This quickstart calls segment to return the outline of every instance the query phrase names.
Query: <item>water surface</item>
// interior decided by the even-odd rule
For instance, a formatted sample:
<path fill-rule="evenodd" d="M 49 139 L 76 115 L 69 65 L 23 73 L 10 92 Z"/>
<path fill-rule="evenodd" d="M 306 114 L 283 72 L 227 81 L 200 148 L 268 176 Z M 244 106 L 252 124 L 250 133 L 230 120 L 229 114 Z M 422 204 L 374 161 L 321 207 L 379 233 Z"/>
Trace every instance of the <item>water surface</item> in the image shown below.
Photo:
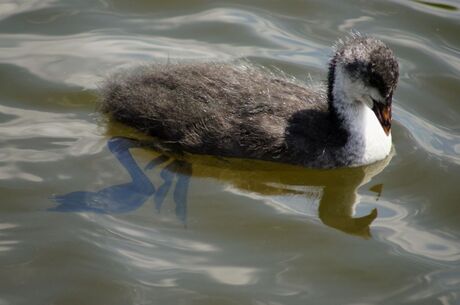
<path fill-rule="evenodd" d="M 125 1 L 7 0 L 0 3 L 0 269 L 0 304 L 460 304 L 460 189 L 460 35 L 460 5 L 455 1 L 230 1 Z M 308 83 L 324 80 L 333 42 L 354 29 L 383 39 L 399 57 L 401 77 L 394 101 L 393 155 L 381 162 L 363 168 L 322 171 L 262 162 L 205 157 L 169 158 L 126 138 L 146 139 L 126 126 L 112 122 L 97 112 L 95 85 L 114 70 L 148 62 L 243 59 L 275 70 L 280 69 Z"/>

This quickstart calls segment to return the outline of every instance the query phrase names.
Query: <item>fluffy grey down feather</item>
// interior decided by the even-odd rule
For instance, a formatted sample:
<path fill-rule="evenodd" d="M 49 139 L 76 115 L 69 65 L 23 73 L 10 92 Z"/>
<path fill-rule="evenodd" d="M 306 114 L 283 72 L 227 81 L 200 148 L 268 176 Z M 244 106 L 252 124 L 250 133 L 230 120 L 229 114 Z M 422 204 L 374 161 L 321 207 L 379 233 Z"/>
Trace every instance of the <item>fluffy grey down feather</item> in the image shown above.
<path fill-rule="evenodd" d="M 326 88 L 322 86 L 311 88 L 297 83 L 294 79 L 284 76 L 278 76 L 263 69 L 243 63 L 238 64 L 220 63 L 196 63 L 194 64 L 175 64 L 146 66 L 116 74 L 109 78 L 101 88 L 102 111 L 111 114 L 115 119 L 156 137 L 171 149 L 194 153 L 259 159 L 284 162 L 312 167 L 332 167 L 348 165 L 350 161 L 340 151 L 346 142 L 347 134 L 340 127 L 336 117 L 329 110 Z"/>

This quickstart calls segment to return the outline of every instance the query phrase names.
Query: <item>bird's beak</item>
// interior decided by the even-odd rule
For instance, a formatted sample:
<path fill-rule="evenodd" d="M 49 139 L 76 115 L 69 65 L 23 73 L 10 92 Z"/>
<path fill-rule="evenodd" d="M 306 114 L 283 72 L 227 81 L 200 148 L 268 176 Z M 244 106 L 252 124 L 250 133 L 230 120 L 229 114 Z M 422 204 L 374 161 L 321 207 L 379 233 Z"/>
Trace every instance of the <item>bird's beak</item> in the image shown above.
<path fill-rule="evenodd" d="M 373 107 L 372 109 L 374 112 L 379 121 L 387 136 L 390 134 L 391 128 L 391 123 L 392 115 L 391 108 L 392 100 L 391 96 L 383 103 L 373 100 Z"/>

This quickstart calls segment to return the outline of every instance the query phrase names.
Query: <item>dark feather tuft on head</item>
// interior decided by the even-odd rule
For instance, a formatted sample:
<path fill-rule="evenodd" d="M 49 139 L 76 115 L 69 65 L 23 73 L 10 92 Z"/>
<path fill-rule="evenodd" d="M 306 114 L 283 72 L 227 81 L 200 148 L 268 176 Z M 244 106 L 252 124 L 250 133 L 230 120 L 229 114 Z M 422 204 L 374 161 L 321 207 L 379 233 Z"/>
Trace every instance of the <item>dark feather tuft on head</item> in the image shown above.
<path fill-rule="evenodd" d="M 377 39 L 355 33 L 345 40 L 340 40 L 335 47 L 336 51 L 330 63 L 328 79 L 328 97 L 330 101 L 333 99 L 332 93 L 336 66 L 340 65 L 345 68 L 351 77 L 355 79 L 361 79 L 366 85 L 376 88 L 383 97 L 390 97 L 396 87 L 399 75 L 399 68 L 397 60 L 390 48 L 386 46 L 383 42 Z"/>

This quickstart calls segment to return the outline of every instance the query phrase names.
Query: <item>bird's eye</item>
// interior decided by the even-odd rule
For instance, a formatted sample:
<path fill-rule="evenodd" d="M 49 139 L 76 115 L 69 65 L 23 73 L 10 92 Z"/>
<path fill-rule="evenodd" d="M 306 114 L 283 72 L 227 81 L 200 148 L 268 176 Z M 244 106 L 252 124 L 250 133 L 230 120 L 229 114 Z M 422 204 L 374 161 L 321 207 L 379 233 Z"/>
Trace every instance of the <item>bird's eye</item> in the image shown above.
<path fill-rule="evenodd" d="M 369 80 L 369 84 L 376 89 L 383 95 L 387 88 L 385 84 L 385 82 L 381 75 L 377 73 L 371 73 Z"/>

